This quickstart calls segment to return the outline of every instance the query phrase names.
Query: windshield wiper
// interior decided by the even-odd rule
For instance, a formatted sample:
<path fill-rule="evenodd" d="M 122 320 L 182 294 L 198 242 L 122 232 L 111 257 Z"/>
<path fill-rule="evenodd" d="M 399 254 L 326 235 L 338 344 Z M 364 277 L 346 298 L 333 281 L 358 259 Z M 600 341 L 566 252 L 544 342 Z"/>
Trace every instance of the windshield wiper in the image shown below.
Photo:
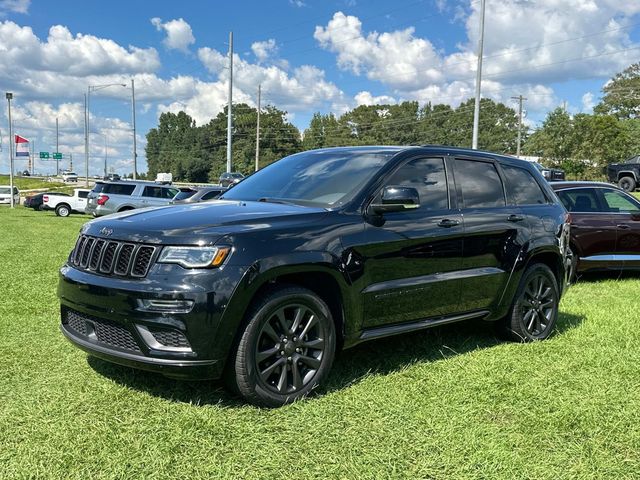
<path fill-rule="evenodd" d="M 299 206 L 298 204 L 292 201 L 279 198 L 271 197 L 263 197 L 257 200 L 259 202 L 276 203 L 280 204 L 293 205 Z"/>

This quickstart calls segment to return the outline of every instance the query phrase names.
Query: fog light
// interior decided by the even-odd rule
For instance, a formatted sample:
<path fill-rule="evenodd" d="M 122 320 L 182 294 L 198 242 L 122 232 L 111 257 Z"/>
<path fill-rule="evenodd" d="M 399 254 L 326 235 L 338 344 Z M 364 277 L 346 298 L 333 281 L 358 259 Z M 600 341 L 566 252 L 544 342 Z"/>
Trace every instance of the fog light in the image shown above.
<path fill-rule="evenodd" d="M 138 299 L 138 306 L 137 310 L 148 312 L 171 313 L 189 313 L 192 309 L 194 305 L 194 300 L 170 300 L 154 299 Z"/>

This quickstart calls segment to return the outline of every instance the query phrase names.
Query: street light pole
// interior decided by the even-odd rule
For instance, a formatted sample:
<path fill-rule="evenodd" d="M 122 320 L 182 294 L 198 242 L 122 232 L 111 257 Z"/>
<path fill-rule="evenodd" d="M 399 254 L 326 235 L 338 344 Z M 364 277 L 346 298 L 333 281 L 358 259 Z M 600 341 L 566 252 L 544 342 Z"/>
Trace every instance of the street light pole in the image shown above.
<path fill-rule="evenodd" d="M 88 171 L 90 143 L 90 126 L 89 122 L 90 114 L 90 93 L 114 86 L 121 86 L 125 88 L 128 86 L 125 84 L 112 83 L 114 84 L 94 85 L 89 85 L 87 90 L 86 99 L 86 123 L 85 146 L 86 168 L 86 183 L 88 187 Z"/>
<path fill-rule="evenodd" d="M 478 139 L 479 121 L 480 109 L 481 89 L 482 69 L 483 51 L 484 35 L 485 13 L 485 0 L 481 0 L 480 27 L 480 35 L 478 47 L 477 72 L 476 79 L 474 114 L 472 149 L 478 149 Z"/>
<path fill-rule="evenodd" d="M 85 124 L 85 188 L 88 188 L 89 184 L 88 182 L 89 172 L 89 164 L 88 141 L 88 95 L 84 93 L 84 116 L 85 116 L 84 120 Z"/>
<path fill-rule="evenodd" d="M 228 101 L 228 111 L 227 134 L 227 166 L 226 170 L 229 174 L 232 170 L 232 104 L 233 82 L 233 32 L 230 32 L 229 37 L 229 78 Z"/>
<path fill-rule="evenodd" d="M 58 119 L 56 116 L 56 176 L 60 175 L 59 174 L 59 161 L 58 157 L 59 149 L 59 128 Z"/>
<path fill-rule="evenodd" d="M 261 86 L 260 83 L 258 87 L 257 108 L 257 114 L 256 137 L 256 144 L 255 167 L 255 171 L 258 171 L 259 167 L 259 160 L 260 138 L 260 126 L 261 104 Z"/>
<path fill-rule="evenodd" d="M 9 131 L 10 160 L 10 204 L 11 208 L 14 208 L 14 170 L 13 147 L 14 142 L 12 126 L 11 111 L 11 101 L 14 95 L 10 92 L 6 92 L 5 96 L 8 102 L 8 109 Z"/>
<path fill-rule="evenodd" d="M 134 80 L 132 77 L 131 81 L 132 97 L 132 111 L 133 133 L 133 179 L 136 180 L 137 178 L 137 151 L 136 128 L 136 118 L 135 95 L 135 89 Z"/>

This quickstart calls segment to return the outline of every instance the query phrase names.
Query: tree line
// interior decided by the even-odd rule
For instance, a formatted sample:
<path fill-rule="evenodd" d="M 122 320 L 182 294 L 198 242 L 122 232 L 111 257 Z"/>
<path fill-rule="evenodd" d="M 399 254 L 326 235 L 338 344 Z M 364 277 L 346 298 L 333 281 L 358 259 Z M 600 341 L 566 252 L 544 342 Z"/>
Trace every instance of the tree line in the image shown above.
<path fill-rule="evenodd" d="M 474 99 L 469 99 L 456 107 L 431 103 L 421 106 L 417 102 L 407 101 L 399 104 L 360 106 L 341 115 L 315 113 L 307 128 L 302 132 L 287 120 L 287 113 L 272 105 L 261 109 L 261 129 L 259 166 L 263 167 L 284 156 L 304 150 L 336 146 L 369 145 L 405 145 L 438 144 L 463 147 L 471 147 Z M 522 153 L 543 157 L 543 162 L 564 168 L 571 177 L 594 178 L 601 176 L 603 167 L 640 153 L 640 62 L 616 75 L 603 89 L 602 101 L 594 109 L 594 113 L 572 115 L 560 107 L 548 114 L 541 127 L 531 132 L 525 126 L 522 130 Z M 160 114 L 159 125 L 148 132 L 146 150 L 149 177 L 153 178 L 159 172 L 172 172 L 176 180 L 194 182 L 216 181 L 226 168 L 226 142 L 227 108 L 206 124 L 198 126 L 186 112 Z M 518 131 L 518 114 L 513 108 L 483 97 L 481 103 L 478 145 L 480 149 L 509 154 L 515 153 Z M 246 104 L 237 104 L 233 110 L 233 170 L 247 174 L 254 171 L 255 159 L 257 110 Z"/>

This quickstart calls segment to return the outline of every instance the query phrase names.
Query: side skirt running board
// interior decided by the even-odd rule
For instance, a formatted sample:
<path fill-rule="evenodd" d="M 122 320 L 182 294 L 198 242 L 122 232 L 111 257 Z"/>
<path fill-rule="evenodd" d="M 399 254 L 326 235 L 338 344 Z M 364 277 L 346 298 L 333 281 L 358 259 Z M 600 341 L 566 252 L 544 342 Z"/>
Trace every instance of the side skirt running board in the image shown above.
<path fill-rule="evenodd" d="M 486 310 L 482 310 L 454 316 L 436 318 L 419 320 L 414 322 L 405 323 L 386 326 L 367 329 L 363 331 L 357 341 L 357 343 L 376 339 L 425 329 L 445 324 L 467 320 L 475 318 L 479 318 L 487 316 L 490 312 Z"/>

